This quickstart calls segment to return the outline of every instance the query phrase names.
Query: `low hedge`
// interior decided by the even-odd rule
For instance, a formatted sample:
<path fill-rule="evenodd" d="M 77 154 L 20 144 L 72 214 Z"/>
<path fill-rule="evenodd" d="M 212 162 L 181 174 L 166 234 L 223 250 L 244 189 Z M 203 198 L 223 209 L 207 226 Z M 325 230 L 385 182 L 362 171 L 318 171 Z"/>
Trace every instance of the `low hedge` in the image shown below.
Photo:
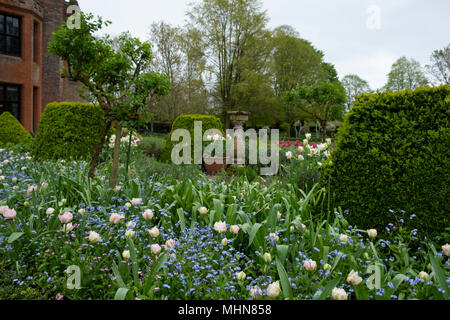
<path fill-rule="evenodd" d="M 63 102 L 61 103 L 51 103 L 46 107 L 41 119 L 33 147 L 33 155 L 39 159 L 86 159 L 91 156 L 100 138 L 101 131 L 105 123 L 105 117 L 104 112 L 100 106 L 85 103 L 73 102 Z"/>
<path fill-rule="evenodd" d="M 330 184 L 337 205 L 349 210 L 348 220 L 358 228 L 375 228 L 387 234 L 388 223 L 401 223 L 411 230 L 416 229 L 420 233 L 429 237 L 439 236 L 449 224 L 448 203 L 449 195 L 450 143 L 450 86 L 442 86 L 433 88 L 420 88 L 414 91 L 388 92 L 373 94 L 363 94 L 357 99 L 353 108 L 346 117 L 337 137 L 336 148 L 332 155 L 332 162 L 324 168 L 323 181 Z"/>
<path fill-rule="evenodd" d="M 23 142 L 31 137 L 30 133 L 25 129 L 22 125 L 12 114 L 8 112 L 3 112 L 5 113 L 0 114 L 0 143 L 5 144 L 18 144 Z"/>
<path fill-rule="evenodd" d="M 171 160 L 171 155 L 173 147 L 179 142 L 172 142 L 171 139 L 173 132 L 178 129 L 185 129 L 189 131 L 191 135 L 192 149 L 192 158 L 193 160 L 194 146 L 194 122 L 198 121 L 202 122 L 202 136 L 208 129 L 217 129 L 223 131 L 223 125 L 220 119 L 214 116 L 206 115 L 185 115 L 183 114 L 176 118 L 172 126 L 172 129 L 168 137 L 167 137 L 163 152 L 161 156 L 161 160 L 167 162 Z"/>

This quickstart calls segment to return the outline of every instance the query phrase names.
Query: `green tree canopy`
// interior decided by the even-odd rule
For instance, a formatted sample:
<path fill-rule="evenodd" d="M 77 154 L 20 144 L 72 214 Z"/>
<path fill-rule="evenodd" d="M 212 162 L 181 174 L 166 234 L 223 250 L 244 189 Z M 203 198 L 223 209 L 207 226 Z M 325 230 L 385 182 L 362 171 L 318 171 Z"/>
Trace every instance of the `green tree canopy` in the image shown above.
<path fill-rule="evenodd" d="M 372 92 L 368 82 L 357 75 L 353 74 L 349 74 L 344 77 L 342 81 L 342 84 L 345 89 L 347 97 L 346 100 L 346 111 L 349 111 L 353 106 L 356 97 L 363 93 L 368 93 Z"/>
<path fill-rule="evenodd" d="M 442 49 L 434 51 L 430 59 L 432 64 L 426 66 L 427 72 L 431 75 L 433 79 L 435 84 L 446 84 L 450 85 L 450 42 L 447 46 Z"/>
<path fill-rule="evenodd" d="M 395 91 L 399 91 L 407 89 L 413 90 L 417 88 L 422 86 L 426 86 L 429 84 L 428 80 L 425 75 L 420 64 L 417 60 L 413 59 L 408 60 L 406 57 L 401 57 L 393 64 L 390 72 L 388 75 L 388 81 L 384 88 L 386 90 Z"/>
<path fill-rule="evenodd" d="M 294 106 L 309 114 L 319 121 L 323 131 L 323 141 L 325 141 L 327 134 L 326 128 L 329 121 L 334 120 L 342 120 L 344 109 L 344 105 L 346 97 L 345 91 L 339 81 L 331 81 L 329 82 L 311 86 L 299 86 L 295 89 L 288 91 L 285 95 L 285 101 Z"/>

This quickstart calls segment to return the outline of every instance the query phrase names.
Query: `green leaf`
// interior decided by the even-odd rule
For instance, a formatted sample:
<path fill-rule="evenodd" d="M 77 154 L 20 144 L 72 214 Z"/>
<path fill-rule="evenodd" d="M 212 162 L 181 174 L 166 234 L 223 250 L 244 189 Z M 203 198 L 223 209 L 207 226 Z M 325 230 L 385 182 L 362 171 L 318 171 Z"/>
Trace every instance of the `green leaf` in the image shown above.
<path fill-rule="evenodd" d="M 322 292 L 318 299 L 319 300 L 325 300 L 330 296 L 333 289 L 337 286 L 341 279 L 342 278 L 338 278 L 336 279 L 335 279 L 330 282 L 329 283 Z"/>
<path fill-rule="evenodd" d="M 157 274 L 162 267 L 167 261 L 168 257 L 166 253 L 164 253 L 159 256 L 157 261 L 153 265 L 151 269 L 150 274 L 146 280 L 144 286 L 144 294 L 148 294 L 154 279 Z"/>
<path fill-rule="evenodd" d="M 8 239 L 8 243 L 10 244 L 19 239 L 24 233 L 22 232 L 15 232 L 10 235 Z"/>
<path fill-rule="evenodd" d="M 184 212 L 183 208 L 178 208 L 177 211 L 177 213 L 180 223 L 181 230 L 184 230 L 186 226 L 185 218 L 184 213 Z"/>
<path fill-rule="evenodd" d="M 288 245 L 277 245 L 277 249 L 278 255 L 281 261 L 284 261 L 286 258 L 288 253 L 289 247 Z"/>
<path fill-rule="evenodd" d="M 434 273 L 434 277 L 437 282 L 441 288 L 443 291 L 444 289 L 444 295 L 445 299 L 449 299 L 450 294 L 450 290 L 448 285 L 446 281 L 445 274 L 444 272 L 436 260 L 434 256 L 431 252 L 429 252 L 430 262 L 431 260 L 432 269 Z"/>
<path fill-rule="evenodd" d="M 280 279 L 282 289 L 284 297 L 293 300 L 293 295 L 291 286 L 289 282 L 287 273 L 284 267 L 279 259 L 276 259 L 276 263 L 277 269 Z"/>
<path fill-rule="evenodd" d="M 127 287 L 124 282 L 119 271 L 117 266 L 115 262 L 113 260 L 112 269 L 113 273 L 116 278 L 116 281 L 121 288 L 125 288 Z"/>
<path fill-rule="evenodd" d="M 249 232 L 249 247 L 251 246 L 256 235 L 258 231 L 262 226 L 262 224 L 256 223 L 251 227 L 251 230 Z"/>
<path fill-rule="evenodd" d="M 392 281 L 392 283 L 394 286 L 394 291 L 398 289 L 398 288 L 401 284 L 406 276 L 403 274 L 399 274 L 397 275 L 396 275 Z"/>
<path fill-rule="evenodd" d="M 267 223 L 268 223 L 269 228 L 271 228 L 271 232 L 275 232 L 277 221 L 277 214 L 281 205 L 279 204 L 275 204 L 272 208 L 269 214 Z"/>
<path fill-rule="evenodd" d="M 116 293 L 114 299 L 115 300 L 125 300 L 126 298 L 126 296 L 129 290 L 128 288 L 119 288 Z"/>

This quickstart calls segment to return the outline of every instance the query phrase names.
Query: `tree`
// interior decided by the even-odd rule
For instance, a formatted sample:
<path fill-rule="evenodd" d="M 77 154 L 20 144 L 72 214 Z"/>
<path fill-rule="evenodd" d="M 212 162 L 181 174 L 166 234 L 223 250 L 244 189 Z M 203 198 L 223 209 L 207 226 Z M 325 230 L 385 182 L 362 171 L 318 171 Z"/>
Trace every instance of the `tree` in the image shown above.
<path fill-rule="evenodd" d="M 288 91 L 285 95 L 285 102 L 297 107 L 303 111 L 309 114 L 319 121 L 323 132 L 323 141 L 325 141 L 327 137 L 327 125 L 329 121 L 342 119 L 346 97 L 345 91 L 341 84 L 337 81 L 329 81 L 329 82 L 311 86 L 299 86 L 295 89 Z"/>
<path fill-rule="evenodd" d="M 99 16 L 95 21 L 92 14 L 86 14 L 82 13 L 80 19 L 80 28 L 69 28 L 65 22 L 53 35 L 53 40 L 49 45 L 49 52 L 55 54 L 67 62 L 67 66 L 63 70 L 62 77 L 69 77 L 80 82 L 88 95 L 81 95 L 94 103 L 98 103 L 104 110 L 107 120 L 104 126 L 100 139 L 92 157 L 89 173 L 89 178 L 93 177 L 108 132 L 114 122 L 116 129 L 116 140 L 113 165 L 110 182 L 110 186 L 114 187 L 117 179 L 118 161 L 118 155 L 120 147 L 121 126 L 133 126 L 147 116 L 144 108 L 149 98 L 158 95 L 166 95 L 170 86 L 169 80 L 166 74 L 157 72 L 150 72 L 153 58 L 151 46 L 148 42 L 142 42 L 137 38 L 133 38 L 127 33 L 122 34 L 114 43 L 109 36 L 98 38 L 94 34 L 104 26 L 110 25 L 110 21 L 105 21 Z"/>
<path fill-rule="evenodd" d="M 356 97 L 363 93 L 372 91 L 367 81 L 354 74 L 349 74 L 344 77 L 342 81 L 342 85 L 344 86 L 346 93 L 347 98 L 346 99 L 346 111 L 348 112 L 353 106 Z"/>
<path fill-rule="evenodd" d="M 436 85 L 442 84 L 446 84 L 450 85 L 450 42 L 447 46 L 440 50 L 435 50 L 432 55 L 430 59 L 432 64 L 426 66 L 427 71 L 432 77 Z"/>
<path fill-rule="evenodd" d="M 168 74 L 173 87 L 170 91 L 170 96 L 161 98 L 150 106 L 150 109 L 157 114 L 158 118 L 165 121 L 172 122 L 182 113 L 205 113 L 207 108 L 207 92 L 203 77 L 206 70 L 204 54 L 202 46 L 202 40 L 198 31 L 194 29 L 174 27 L 164 22 L 161 22 L 152 24 L 150 32 L 150 41 L 155 44 L 156 50 L 155 54 L 156 58 L 155 66 Z"/>
<path fill-rule="evenodd" d="M 401 57 L 393 64 L 390 72 L 388 76 L 388 81 L 383 90 L 398 91 L 409 89 L 413 90 L 422 86 L 427 86 L 429 82 L 426 77 L 419 62 L 413 59 L 409 60 L 405 57 Z"/>
<path fill-rule="evenodd" d="M 267 33 L 266 26 L 268 19 L 265 12 L 261 8 L 260 0 L 204 0 L 197 4 L 193 4 L 188 14 L 192 28 L 197 28 L 205 41 L 205 55 L 215 77 L 215 95 L 219 103 L 222 115 L 228 128 L 228 119 L 227 112 L 236 105 L 232 95 L 233 86 L 241 82 L 243 73 L 251 62 L 254 66 L 259 62 L 254 59 L 260 59 L 259 52 L 256 48 L 264 48 L 257 43 L 267 39 Z"/>
<path fill-rule="evenodd" d="M 271 64 L 272 79 L 276 95 L 278 96 L 284 113 L 284 120 L 293 128 L 294 124 L 299 120 L 305 120 L 311 117 L 300 109 L 290 104 L 284 102 L 282 98 L 284 93 L 287 91 L 295 89 L 298 85 L 303 86 L 311 86 L 326 81 L 328 77 L 328 73 L 323 63 L 323 53 L 312 46 L 310 42 L 300 38 L 298 33 L 291 26 L 283 26 L 276 28 L 273 32 L 273 50 Z M 290 129 L 288 133 L 290 136 Z"/>

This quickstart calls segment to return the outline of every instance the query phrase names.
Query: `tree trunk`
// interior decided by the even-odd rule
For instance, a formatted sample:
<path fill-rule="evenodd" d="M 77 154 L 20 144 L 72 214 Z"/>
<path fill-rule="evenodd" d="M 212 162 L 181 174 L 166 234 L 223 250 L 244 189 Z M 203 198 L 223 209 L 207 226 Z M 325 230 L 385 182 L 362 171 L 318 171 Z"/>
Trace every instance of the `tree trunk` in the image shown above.
<path fill-rule="evenodd" d="M 110 188 L 115 188 L 117 184 L 118 172 L 119 166 L 120 148 L 122 133 L 122 128 L 119 122 L 120 121 L 114 120 L 114 124 L 116 127 L 116 136 L 114 148 L 114 152 L 113 159 L 111 175 L 110 180 L 110 185 L 109 183 Z"/>
<path fill-rule="evenodd" d="M 324 144 L 327 138 L 327 121 L 322 121 L 321 124 L 323 130 L 323 134 L 322 141 Z"/>
<path fill-rule="evenodd" d="M 108 121 L 103 128 L 101 133 L 101 137 L 97 145 L 92 158 L 88 175 L 88 178 L 91 179 L 95 176 L 95 168 L 97 167 L 99 160 L 100 155 L 102 151 L 105 140 L 109 130 L 111 127 L 111 121 Z"/>

